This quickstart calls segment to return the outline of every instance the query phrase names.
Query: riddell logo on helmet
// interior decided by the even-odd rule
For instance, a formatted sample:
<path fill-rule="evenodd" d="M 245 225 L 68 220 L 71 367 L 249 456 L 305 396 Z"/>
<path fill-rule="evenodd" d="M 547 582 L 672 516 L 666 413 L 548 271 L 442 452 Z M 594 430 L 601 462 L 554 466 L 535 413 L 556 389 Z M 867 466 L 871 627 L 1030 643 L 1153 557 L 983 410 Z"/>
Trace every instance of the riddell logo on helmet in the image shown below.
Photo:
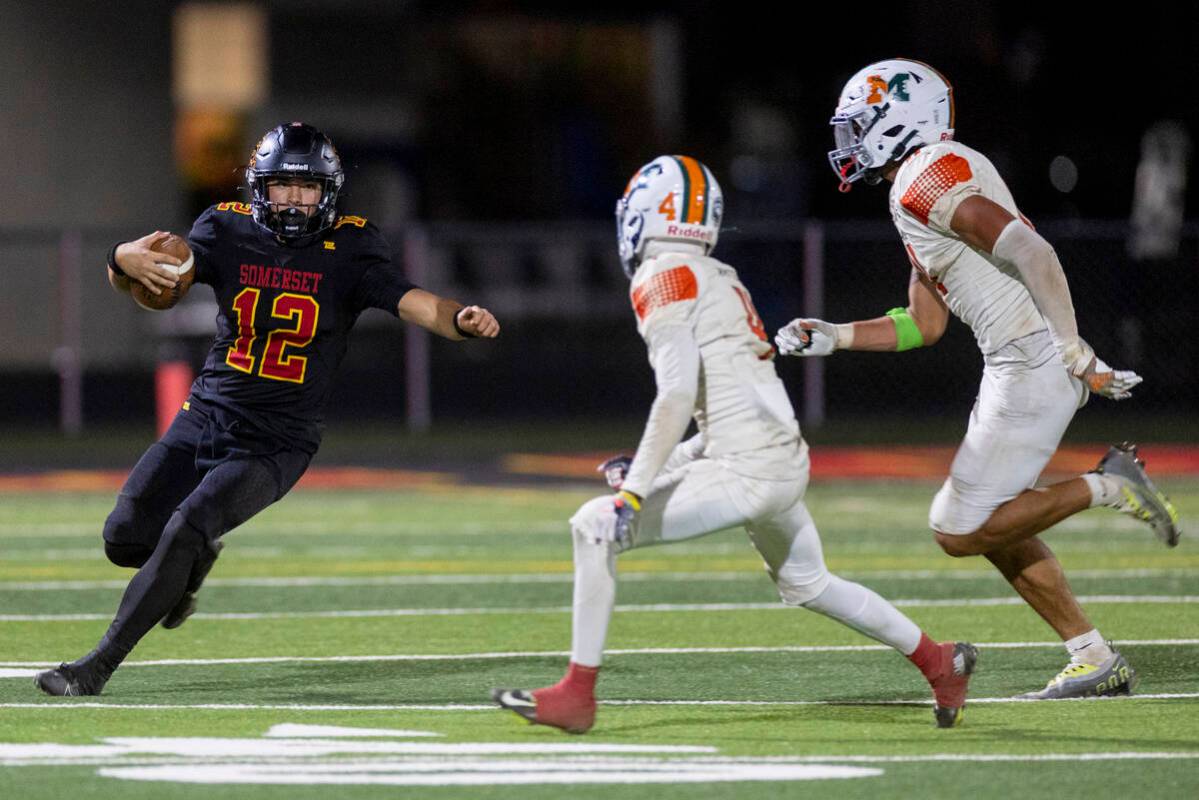
<path fill-rule="evenodd" d="M 306 171 L 310 169 L 309 165 L 305 163 L 286 163 L 286 162 L 281 165 L 281 169 L 287 171 Z"/>
<path fill-rule="evenodd" d="M 712 239 L 712 232 L 696 226 L 681 226 L 672 224 L 667 226 L 666 231 L 666 236 L 688 239 L 695 239 L 707 242 Z"/>

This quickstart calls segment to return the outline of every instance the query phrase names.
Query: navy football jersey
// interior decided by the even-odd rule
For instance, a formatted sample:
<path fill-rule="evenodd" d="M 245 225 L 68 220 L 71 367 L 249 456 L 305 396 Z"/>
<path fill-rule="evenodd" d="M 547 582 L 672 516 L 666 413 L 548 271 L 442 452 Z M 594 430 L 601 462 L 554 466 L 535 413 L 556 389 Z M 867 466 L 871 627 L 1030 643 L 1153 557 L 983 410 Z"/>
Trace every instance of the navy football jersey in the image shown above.
<path fill-rule="evenodd" d="M 191 390 L 197 397 L 246 417 L 258 427 L 313 453 L 319 444 L 322 419 L 333 376 L 346 351 L 349 333 L 362 310 L 376 307 L 398 316 L 397 303 L 408 290 L 415 288 L 392 261 L 390 247 L 376 227 L 361 217 L 342 216 L 320 240 L 302 247 L 285 246 L 253 221 L 247 203 L 221 203 L 206 210 L 195 222 L 188 239 L 195 256 L 196 281 L 212 286 L 219 308 L 216 339 Z"/>

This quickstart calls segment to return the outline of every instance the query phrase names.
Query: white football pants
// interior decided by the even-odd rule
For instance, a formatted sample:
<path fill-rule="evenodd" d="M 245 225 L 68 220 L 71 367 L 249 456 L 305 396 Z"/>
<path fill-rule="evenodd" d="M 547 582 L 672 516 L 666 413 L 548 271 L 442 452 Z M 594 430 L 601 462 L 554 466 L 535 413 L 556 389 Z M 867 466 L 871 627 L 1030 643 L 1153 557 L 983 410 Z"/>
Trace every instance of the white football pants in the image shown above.
<path fill-rule="evenodd" d="M 967 433 L 955 456 L 949 476 L 935 497 L 929 513 L 929 526 L 939 533 L 965 535 L 978 530 L 998 507 L 1033 486 L 1055 451 L 1074 414 L 1088 398 L 1086 386 L 1067 372 L 1047 332 L 1038 332 L 1011 342 L 987 358 L 977 399 L 972 411 Z"/>
<path fill-rule="evenodd" d="M 789 448 L 791 456 L 804 458 L 803 478 L 777 481 L 746 477 L 728 469 L 717 459 L 699 459 L 658 477 L 644 501 L 629 542 L 622 548 L 608 541 L 615 522 L 612 495 L 599 496 L 585 503 L 571 519 L 575 569 L 572 635 L 572 660 L 584 666 L 599 666 L 615 599 L 617 553 L 630 549 L 690 539 L 729 528 L 743 526 L 763 559 L 784 603 L 808 608 L 834 618 L 907 654 L 915 651 L 921 632 L 913 622 L 868 588 L 831 576 L 825 565 L 818 532 L 802 498 L 807 484 L 806 447 L 801 453 Z"/>

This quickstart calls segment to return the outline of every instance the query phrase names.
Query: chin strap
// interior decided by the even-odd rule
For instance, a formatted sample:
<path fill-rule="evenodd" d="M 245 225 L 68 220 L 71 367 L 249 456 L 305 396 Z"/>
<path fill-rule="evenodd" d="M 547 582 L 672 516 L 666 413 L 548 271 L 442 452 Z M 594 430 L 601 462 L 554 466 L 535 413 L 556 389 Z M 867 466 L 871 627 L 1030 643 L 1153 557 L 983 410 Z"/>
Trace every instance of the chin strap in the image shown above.
<path fill-rule="evenodd" d="M 851 191 L 852 187 L 852 183 L 846 180 L 847 175 L 854 162 L 851 160 L 844 165 L 841 170 L 841 182 L 837 190 L 842 193 L 847 193 Z"/>

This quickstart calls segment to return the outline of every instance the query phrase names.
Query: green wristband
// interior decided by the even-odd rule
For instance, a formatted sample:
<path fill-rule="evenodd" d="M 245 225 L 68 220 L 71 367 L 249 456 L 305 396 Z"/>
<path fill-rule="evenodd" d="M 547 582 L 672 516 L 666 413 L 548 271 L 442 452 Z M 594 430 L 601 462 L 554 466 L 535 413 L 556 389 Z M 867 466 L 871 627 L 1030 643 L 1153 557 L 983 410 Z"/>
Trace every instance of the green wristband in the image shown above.
<path fill-rule="evenodd" d="M 895 324 L 897 337 L 897 344 L 896 351 L 900 352 L 921 347 L 925 344 L 922 335 L 916 323 L 908 313 L 906 308 L 894 308 L 886 312 L 886 316 L 890 317 Z"/>

